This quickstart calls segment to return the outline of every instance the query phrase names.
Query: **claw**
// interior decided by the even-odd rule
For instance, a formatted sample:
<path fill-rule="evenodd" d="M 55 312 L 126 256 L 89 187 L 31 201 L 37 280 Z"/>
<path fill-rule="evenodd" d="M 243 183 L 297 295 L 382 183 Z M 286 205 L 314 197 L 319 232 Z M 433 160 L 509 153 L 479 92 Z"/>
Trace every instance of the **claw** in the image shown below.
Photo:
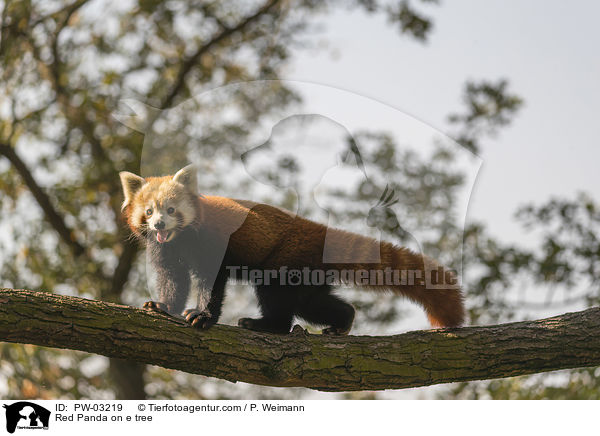
<path fill-rule="evenodd" d="M 166 304 L 160 302 L 148 301 L 143 304 L 142 308 L 147 310 L 156 311 L 154 312 L 168 313 L 168 308 Z"/>
<path fill-rule="evenodd" d="M 216 323 L 212 316 L 211 313 L 205 310 L 201 311 L 197 309 L 187 309 L 183 314 L 186 321 L 193 327 L 201 329 L 206 329 L 210 327 Z"/>

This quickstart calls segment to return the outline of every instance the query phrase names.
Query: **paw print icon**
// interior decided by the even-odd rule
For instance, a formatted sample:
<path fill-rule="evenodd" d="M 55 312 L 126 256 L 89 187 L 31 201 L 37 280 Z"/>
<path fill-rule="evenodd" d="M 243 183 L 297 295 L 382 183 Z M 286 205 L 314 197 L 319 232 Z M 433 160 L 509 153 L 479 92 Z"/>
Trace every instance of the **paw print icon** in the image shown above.
<path fill-rule="evenodd" d="M 289 270 L 287 276 L 287 282 L 289 285 L 296 286 L 301 284 L 302 278 L 301 271 L 297 270 Z"/>

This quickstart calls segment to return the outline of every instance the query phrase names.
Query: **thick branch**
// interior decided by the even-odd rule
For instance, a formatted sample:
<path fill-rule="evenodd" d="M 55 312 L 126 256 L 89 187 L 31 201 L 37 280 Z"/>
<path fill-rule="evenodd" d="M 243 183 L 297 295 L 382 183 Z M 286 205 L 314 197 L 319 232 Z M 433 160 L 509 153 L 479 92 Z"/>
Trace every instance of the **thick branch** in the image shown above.
<path fill-rule="evenodd" d="M 546 319 L 490 326 L 431 331 L 418 331 L 392 336 L 358 336 L 336 337 L 307 334 L 299 328 L 289 335 L 262 334 L 230 326 L 216 326 L 206 331 L 198 331 L 178 319 L 129 307 L 104 302 L 32 291 L 0 289 L 0 339 L 4 341 L 78 350 L 142 362 L 223 379 L 272 386 L 300 386 L 329 391 L 394 389 L 452 382 L 506 377 L 561 369 L 600 365 L 600 307 Z"/>

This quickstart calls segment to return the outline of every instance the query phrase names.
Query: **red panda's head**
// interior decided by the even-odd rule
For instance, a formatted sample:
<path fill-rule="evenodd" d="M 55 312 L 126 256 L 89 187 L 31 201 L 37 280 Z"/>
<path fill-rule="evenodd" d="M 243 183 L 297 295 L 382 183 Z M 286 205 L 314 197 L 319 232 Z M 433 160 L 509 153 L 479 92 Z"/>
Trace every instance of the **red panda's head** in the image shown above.
<path fill-rule="evenodd" d="M 132 232 L 138 236 L 149 236 L 153 238 L 160 244 L 172 241 L 185 227 L 201 221 L 201 208 L 197 186 L 196 168 L 191 164 L 182 169 L 172 176 L 143 178 L 129 172 L 121 172 L 120 176 L 125 199 L 122 207 Z"/>

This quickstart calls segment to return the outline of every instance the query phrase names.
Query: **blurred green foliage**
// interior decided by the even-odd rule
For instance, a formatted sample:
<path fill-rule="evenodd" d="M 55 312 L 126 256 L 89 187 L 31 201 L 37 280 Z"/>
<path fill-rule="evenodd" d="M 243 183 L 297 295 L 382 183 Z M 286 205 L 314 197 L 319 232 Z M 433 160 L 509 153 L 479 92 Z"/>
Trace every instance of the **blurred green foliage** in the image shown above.
<path fill-rule="evenodd" d="M 424 42 L 433 23 L 421 10 L 426 2 L 359 0 L 352 1 L 278 0 L 242 2 L 141 0 L 128 2 L 72 1 L 8 1 L 2 2 L 0 48 L 0 286 L 46 290 L 139 305 L 148 293 L 143 259 L 120 217 L 121 195 L 118 174 L 122 169 L 139 173 L 145 135 L 131 131 L 113 117 L 122 98 L 134 98 L 158 109 L 169 109 L 209 89 L 236 82 L 278 78 L 288 63 L 292 48 L 309 46 L 315 18 L 339 7 L 359 8 L 369 14 L 383 14 L 404 34 Z M 583 307 L 598 304 L 597 282 L 598 270 L 598 206 L 583 194 L 574 199 L 555 199 L 540 205 L 524 207 L 517 215 L 527 230 L 539 233 L 539 246 L 525 248 L 500 242 L 488 234 L 483 224 L 471 224 L 464 232 L 464 241 L 454 236 L 462 233 L 455 214 L 458 191 L 466 181 L 454 165 L 456 158 L 452 149 L 441 143 L 427 157 L 399 147 L 388 133 L 365 131 L 356 139 L 368 145 L 362 158 L 372 177 L 347 190 L 328 193 L 348 201 L 330 213 L 350 222 L 360 219 L 373 196 L 389 186 L 398 201 L 394 208 L 382 208 L 374 221 L 386 239 L 408 244 L 412 225 L 434 229 L 428 240 L 420 241 L 430 253 L 464 249 L 465 285 L 470 314 L 474 322 L 499 322 L 532 315 L 523 301 L 511 301 L 507 289 L 515 287 L 517 276 L 528 290 L 548 297 L 537 308 L 569 302 Z M 0 378 L 6 382 L 3 398 L 293 398 L 305 396 L 305 389 L 285 390 L 233 385 L 196 376 L 81 353 L 24 345 L 0 344 Z M 213 115 L 220 101 L 213 101 L 209 107 L 193 102 L 180 122 L 179 132 L 186 131 L 200 115 L 209 127 L 195 140 L 202 141 L 205 161 L 232 160 L 256 123 L 279 109 L 299 103 L 299 96 L 278 81 L 259 95 L 241 92 L 234 96 L 243 110 L 234 123 Z M 508 81 L 485 81 L 466 83 L 464 112 L 449 116 L 458 141 L 475 153 L 516 115 L 523 101 L 508 90 Z M 597 368 L 487 382 L 459 384 L 443 391 L 443 398 L 597 398 Z M 391 298 L 353 295 L 363 321 L 385 327 L 403 315 Z M 228 189 L 227 173 L 205 185 L 206 190 Z M 298 170 L 289 162 L 282 162 L 280 172 L 296 178 Z M 167 137 L 174 143 L 190 140 L 187 135 Z M 351 398 L 377 398 L 375 393 L 347 395 Z M 285 197 L 270 199 L 286 207 L 291 200 Z M 554 298 L 557 287 L 562 287 L 564 300 Z M 246 304 L 236 291 L 234 300 Z M 402 216 L 403 207 L 414 213 Z M 238 185 L 237 196 L 247 188 Z"/>

